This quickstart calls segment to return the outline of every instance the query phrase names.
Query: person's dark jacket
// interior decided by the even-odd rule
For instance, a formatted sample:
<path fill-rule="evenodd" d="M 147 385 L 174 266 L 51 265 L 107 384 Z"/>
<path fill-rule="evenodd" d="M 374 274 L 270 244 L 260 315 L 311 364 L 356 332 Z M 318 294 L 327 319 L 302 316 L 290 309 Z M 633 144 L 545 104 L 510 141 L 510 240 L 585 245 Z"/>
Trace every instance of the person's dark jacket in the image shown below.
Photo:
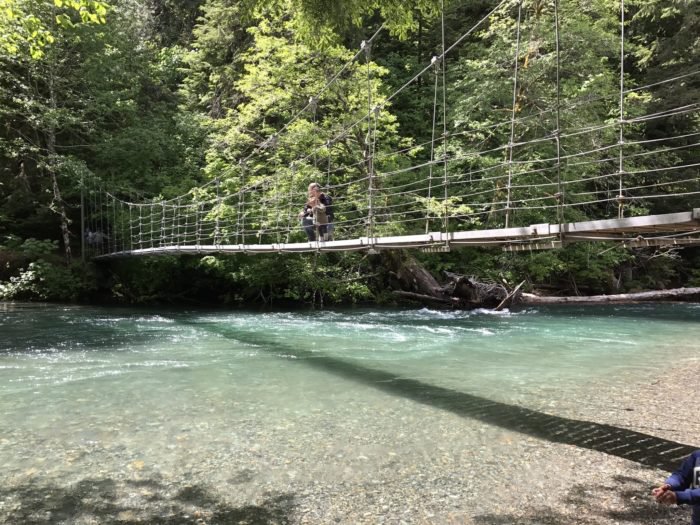
<path fill-rule="evenodd" d="M 692 525 L 700 525 L 700 450 L 692 453 L 689 457 L 684 460 L 679 469 L 672 473 L 666 482 L 675 493 L 678 504 L 684 504 L 693 505 L 693 510 Z"/>

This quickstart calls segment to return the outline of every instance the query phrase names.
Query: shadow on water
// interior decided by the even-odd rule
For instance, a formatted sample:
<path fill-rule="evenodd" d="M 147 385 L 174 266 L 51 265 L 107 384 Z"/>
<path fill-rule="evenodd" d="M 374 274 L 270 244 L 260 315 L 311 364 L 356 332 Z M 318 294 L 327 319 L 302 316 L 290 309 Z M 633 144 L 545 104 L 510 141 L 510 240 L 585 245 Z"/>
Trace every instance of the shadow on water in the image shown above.
<path fill-rule="evenodd" d="M 3 507 L 11 519 L 5 523 L 28 525 L 44 525 L 60 523 L 89 523 L 129 525 L 180 525 L 201 523 L 263 525 L 280 525 L 289 524 L 296 504 L 292 494 L 271 495 L 259 505 L 231 506 L 219 499 L 205 487 L 197 485 L 184 487 L 178 490 L 154 480 L 118 482 L 111 479 L 85 479 L 78 483 L 67 487 L 30 483 L 18 486 L 0 488 L 0 521 L 3 517 Z"/>
<path fill-rule="evenodd" d="M 483 397 L 434 385 L 354 363 L 292 347 L 281 342 L 261 338 L 260 333 L 252 334 L 223 330 L 219 327 L 212 327 L 226 337 L 298 358 L 292 362 L 298 362 L 393 395 L 489 424 L 552 442 L 566 444 L 601 452 L 629 460 L 639 464 L 671 471 L 676 469 L 681 460 L 699 447 L 668 440 L 651 435 L 611 425 L 567 418 L 548 414 L 524 407 L 491 400 Z"/>

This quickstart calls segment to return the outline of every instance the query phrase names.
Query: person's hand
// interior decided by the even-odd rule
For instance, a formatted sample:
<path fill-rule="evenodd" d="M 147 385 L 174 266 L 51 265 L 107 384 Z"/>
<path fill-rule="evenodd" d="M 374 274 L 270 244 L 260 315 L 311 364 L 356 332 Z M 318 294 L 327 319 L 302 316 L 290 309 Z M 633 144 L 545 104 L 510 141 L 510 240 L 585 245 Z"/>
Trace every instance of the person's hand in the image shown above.
<path fill-rule="evenodd" d="M 669 484 L 664 484 L 659 487 L 653 490 L 652 494 L 657 502 L 661 504 L 670 505 L 677 504 L 677 497 L 675 492 L 671 488 Z"/>
<path fill-rule="evenodd" d="M 668 490 L 663 493 L 657 499 L 658 503 L 669 505 L 673 505 L 677 504 L 677 497 L 675 492 L 671 490 Z"/>
<path fill-rule="evenodd" d="M 670 485 L 666 484 L 664 484 L 652 490 L 652 496 L 658 501 L 661 496 L 665 493 L 671 489 Z"/>

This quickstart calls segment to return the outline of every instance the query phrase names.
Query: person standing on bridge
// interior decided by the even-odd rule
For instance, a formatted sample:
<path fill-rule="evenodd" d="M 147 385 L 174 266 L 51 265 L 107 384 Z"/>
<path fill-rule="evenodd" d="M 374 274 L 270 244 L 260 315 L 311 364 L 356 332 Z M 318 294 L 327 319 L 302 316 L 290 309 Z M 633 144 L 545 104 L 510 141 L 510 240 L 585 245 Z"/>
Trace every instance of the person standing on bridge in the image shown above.
<path fill-rule="evenodd" d="M 307 235 L 309 241 L 315 241 L 318 235 L 319 239 L 324 241 L 331 240 L 333 228 L 333 218 L 332 201 L 331 197 L 321 192 L 321 188 L 318 183 L 312 182 L 308 188 L 308 198 L 303 210 L 300 212 L 299 216 L 302 221 L 302 225 Z"/>
<path fill-rule="evenodd" d="M 685 504 L 692 505 L 693 509 L 691 525 L 700 525 L 700 450 L 697 450 L 684 460 L 678 469 L 667 478 L 666 482 L 653 490 L 652 495 L 658 503 L 671 505 L 676 504 Z"/>

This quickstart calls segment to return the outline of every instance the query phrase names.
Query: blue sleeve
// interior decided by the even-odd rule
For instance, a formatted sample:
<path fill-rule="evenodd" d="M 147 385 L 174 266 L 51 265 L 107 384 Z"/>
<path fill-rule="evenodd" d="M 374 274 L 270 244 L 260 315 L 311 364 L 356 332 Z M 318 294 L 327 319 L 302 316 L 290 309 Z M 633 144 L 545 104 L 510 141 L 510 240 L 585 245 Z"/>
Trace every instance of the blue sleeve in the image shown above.
<path fill-rule="evenodd" d="M 696 488 L 694 489 L 690 489 L 678 491 L 675 491 L 676 496 L 678 504 L 689 504 L 694 505 L 700 503 L 700 488 Z"/>
<path fill-rule="evenodd" d="M 667 478 L 666 483 L 675 491 L 688 489 L 692 484 L 693 471 L 697 461 L 700 459 L 700 451 L 696 451 L 683 461 L 680 467 Z"/>

